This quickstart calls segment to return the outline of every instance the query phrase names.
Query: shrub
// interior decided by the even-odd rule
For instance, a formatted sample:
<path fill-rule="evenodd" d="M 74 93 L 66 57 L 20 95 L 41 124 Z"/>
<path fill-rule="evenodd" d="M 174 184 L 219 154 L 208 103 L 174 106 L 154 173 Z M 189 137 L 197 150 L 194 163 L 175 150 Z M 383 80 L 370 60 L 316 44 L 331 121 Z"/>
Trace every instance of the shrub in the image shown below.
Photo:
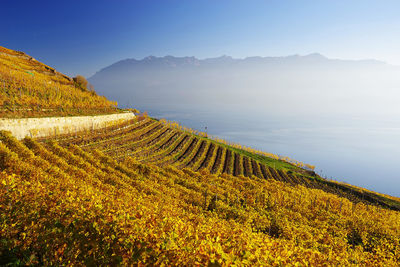
<path fill-rule="evenodd" d="M 85 77 L 81 76 L 82 75 L 77 75 L 77 76 L 73 78 L 74 82 L 76 87 L 82 89 L 80 90 L 87 91 L 88 89 L 88 84 L 89 84 Z"/>

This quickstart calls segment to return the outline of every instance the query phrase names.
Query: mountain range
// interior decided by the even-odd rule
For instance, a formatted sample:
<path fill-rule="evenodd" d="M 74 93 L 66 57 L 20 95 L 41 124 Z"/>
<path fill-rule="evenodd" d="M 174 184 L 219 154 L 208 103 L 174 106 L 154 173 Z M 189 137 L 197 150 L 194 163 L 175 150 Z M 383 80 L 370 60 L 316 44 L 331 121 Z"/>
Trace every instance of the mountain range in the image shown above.
<path fill-rule="evenodd" d="M 354 66 L 358 67 L 362 66 L 366 67 L 389 66 L 384 62 L 372 59 L 360 60 L 348 60 L 330 59 L 318 53 L 314 53 L 304 56 L 294 55 L 283 57 L 269 57 L 253 56 L 240 59 L 225 55 L 213 58 L 199 59 L 193 56 L 179 57 L 170 56 L 170 55 L 162 57 L 148 56 L 140 60 L 132 58 L 119 61 L 98 71 L 91 79 L 93 80 L 106 73 L 118 71 L 123 71 L 153 68 L 163 69 L 168 68 L 198 68 L 221 67 L 233 67 L 237 68 L 250 67 L 272 67 L 283 66 L 287 67 L 294 66 L 319 66 L 323 65 L 336 67 L 340 66 L 345 67 L 345 66 L 350 67 Z"/>
<path fill-rule="evenodd" d="M 225 109 L 229 106 L 233 109 L 239 106 L 243 109 L 251 108 L 270 113 L 274 111 L 293 113 L 315 114 L 314 110 L 318 109 L 322 112 L 353 112 L 355 107 L 359 112 L 367 111 L 370 106 L 375 103 L 377 90 L 391 90 L 400 83 L 399 68 L 377 60 L 347 60 L 331 59 L 317 53 L 301 56 L 295 55 L 284 57 L 249 57 L 242 59 L 237 59 L 227 56 L 204 59 L 199 59 L 195 57 L 177 57 L 169 56 L 161 57 L 149 56 L 140 60 L 134 59 L 127 59 L 119 61 L 102 69 L 88 79 L 93 84 L 97 92 L 118 102 L 122 108 L 129 105 L 145 109 L 157 109 L 159 105 L 169 105 L 175 110 L 183 105 L 198 109 L 210 108 L 218 110 L 223 102 Z M 307 103 L 313 99 L 313 108 Z M 363 99 L 360 103 L 359 94 L 363 94 Z M 380 94 L 384 97 L 391 94 Z"/>

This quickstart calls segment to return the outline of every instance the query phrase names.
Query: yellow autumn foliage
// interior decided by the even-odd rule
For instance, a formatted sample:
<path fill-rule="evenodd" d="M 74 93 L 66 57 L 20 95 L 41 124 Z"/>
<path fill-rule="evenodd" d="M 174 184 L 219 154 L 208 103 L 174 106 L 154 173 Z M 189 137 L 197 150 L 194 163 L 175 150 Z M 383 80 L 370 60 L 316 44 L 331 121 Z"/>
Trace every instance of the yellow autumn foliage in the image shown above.
<path fill-rule="evenodd" d="M 82 90 L 76 87 L 72 79 L 41 63 L 23 53 L 0 47 L 0 116 L 5 117 L 51 116 L 58 116 L 88 114 L 98 114 L 115 112 L 117 103 L 110 101 L 102 96 L 98 96 L 95 92 Z"/>
<path fill-rule="evenodd" d="M 35 265 L 203 265 L 318 266 L 398 266 L 400 262 L 400 212 L 361 203 L 357 204 L 339 196 L 300 185 L 292 186 L 276 180 L 234 176 L 226 174 L 214 175 L 207 171 L 195 172 L 189 169 L 180 170 L 171 166 L 159 167 L 149 164 L 142 164 L 129 156 L 118 162 L 98 150 L 85 150 L 75 145 L 61 145 L 54 141 L 43 143 L 28 138 L 19 142 L 7 133 L 2 132 L 0 147 L 0 237 L 0 259 L 8 263 Z"/>

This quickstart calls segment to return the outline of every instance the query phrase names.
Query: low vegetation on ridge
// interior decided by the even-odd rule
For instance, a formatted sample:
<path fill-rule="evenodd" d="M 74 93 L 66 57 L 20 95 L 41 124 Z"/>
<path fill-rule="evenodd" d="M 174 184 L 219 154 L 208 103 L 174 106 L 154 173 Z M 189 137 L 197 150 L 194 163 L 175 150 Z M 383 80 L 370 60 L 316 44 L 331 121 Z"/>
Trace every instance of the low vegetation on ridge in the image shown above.
<path fill-rule="evenodd" d="M 22 52 L 13 51 L 0 46 L 0 116 L 17 118 L 22 117 L 55 116 L 105 114 L 117 111 L 115 102 L 110 101 L 104 97 L 98 95 L 92 90 L 87 90 L 88 85 L 85 78 L 78 75 L 75 80 L 58 72 L 54 69 L 38 61 Z"/>

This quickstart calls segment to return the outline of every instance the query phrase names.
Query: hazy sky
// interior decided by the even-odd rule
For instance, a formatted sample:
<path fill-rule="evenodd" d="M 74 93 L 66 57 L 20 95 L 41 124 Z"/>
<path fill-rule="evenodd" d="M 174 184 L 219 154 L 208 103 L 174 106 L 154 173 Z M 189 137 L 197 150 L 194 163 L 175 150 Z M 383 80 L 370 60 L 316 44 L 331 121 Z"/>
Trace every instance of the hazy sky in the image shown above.
<path fill-rule="evenodd" d="M 78 73 L 89 76 L 101 68 L 124 58 L 142 58 L 149 55 L 196 56 L 200 58 L 219 56 L 224 54 L 236 57 L 257 56 L 279 56 L 318 52 L 332 58 L 343 58 L 350 59 L 373 58 L 400 65 L 400 15 L 400 1 L 369 1 L 365 0 L 325 1 L 246 1 L 242 0 L 176 1 L 163 0 L 157 1 L 98 0 L 92 1 L 35 1 L 1 0 L 0 45 L 25 52 L 67 74 L 74 75 Z"/>

